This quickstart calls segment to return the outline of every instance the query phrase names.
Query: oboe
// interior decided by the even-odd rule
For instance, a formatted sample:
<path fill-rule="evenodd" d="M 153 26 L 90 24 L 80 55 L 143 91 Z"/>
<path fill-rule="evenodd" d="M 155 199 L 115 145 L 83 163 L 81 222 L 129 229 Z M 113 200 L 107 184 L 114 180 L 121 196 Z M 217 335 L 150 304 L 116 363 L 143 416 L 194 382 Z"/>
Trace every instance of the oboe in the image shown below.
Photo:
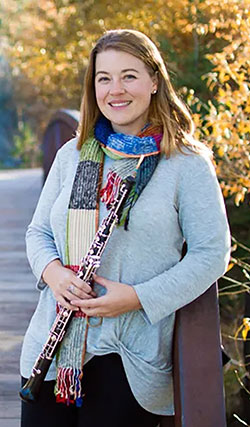
<path fill-rule="evenodd" d="M 77 275 L 81 279 L 91 285 L 93 276 L 100 264 L 100 259 L 114 228 L 115 224 L 119 221 L 125 203 L 128 197 L 135 180 L 131 176 L 122 182 L 117 196 L 112 203 L 111 208 L 107 217 L 103 219 L 100 226 L 86 255 L 81 261 Z M 52 326 L 47 340 L 35 363 L 30 377 L 20 391 L 20 397 L 27 402 L 33 402 L 37 400 L 41 386 L 56 353 L 59 345 L 63 338 L 75 311 L 61 307 Z"/>

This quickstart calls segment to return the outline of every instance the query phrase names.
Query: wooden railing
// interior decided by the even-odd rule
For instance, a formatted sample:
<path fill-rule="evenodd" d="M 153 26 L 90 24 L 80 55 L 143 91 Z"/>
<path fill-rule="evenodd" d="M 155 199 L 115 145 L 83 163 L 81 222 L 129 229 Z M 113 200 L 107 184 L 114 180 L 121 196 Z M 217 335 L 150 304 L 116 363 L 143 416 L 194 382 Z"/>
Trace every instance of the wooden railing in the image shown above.
<path fill-rule="evenodd" d="M 78 110 L 72 110 L 60 109 L 52 116 L 44 134 L 42 145 L 43 157 L 43 163 L 44 181 L 45 181 L 57 151 L 62 145 L 74 136 L 78 125 L 80 114 Z"/>

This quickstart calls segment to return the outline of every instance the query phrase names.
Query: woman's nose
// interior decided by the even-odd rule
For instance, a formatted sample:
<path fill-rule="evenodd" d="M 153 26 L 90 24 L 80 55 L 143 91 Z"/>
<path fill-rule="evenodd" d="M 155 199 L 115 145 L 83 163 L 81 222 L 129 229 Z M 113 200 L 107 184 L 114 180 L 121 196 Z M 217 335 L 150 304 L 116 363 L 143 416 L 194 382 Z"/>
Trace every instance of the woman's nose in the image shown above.
<path fill-rule="evenodd" d="M 120 80 L 116 80 L 115 82 L 115 80 L 111 83 L 110 90 L 110 94 L 114 95 L 122 93 L 126 92 L 125 91 L 125 89 L 122 82 Z"/>

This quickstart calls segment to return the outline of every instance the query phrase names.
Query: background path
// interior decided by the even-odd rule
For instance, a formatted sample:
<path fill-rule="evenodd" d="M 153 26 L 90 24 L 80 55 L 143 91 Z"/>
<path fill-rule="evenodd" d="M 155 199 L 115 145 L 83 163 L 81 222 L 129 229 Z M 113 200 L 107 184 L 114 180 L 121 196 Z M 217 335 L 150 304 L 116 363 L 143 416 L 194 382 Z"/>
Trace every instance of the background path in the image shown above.
<path fill-rule="evenodd" d="M 16 170 L 0 171 L 0 427 L 20 427 L 20 400 L 18 395 L 19 387 L 19 360 L 23 336 L 35 307 L 39 295 L 35 288 L 35 279 L 30 269 L 25 252 L 25 232 L 33 213 L 42 185 L 42 169 L 33 169 L 29 170 Z"/>

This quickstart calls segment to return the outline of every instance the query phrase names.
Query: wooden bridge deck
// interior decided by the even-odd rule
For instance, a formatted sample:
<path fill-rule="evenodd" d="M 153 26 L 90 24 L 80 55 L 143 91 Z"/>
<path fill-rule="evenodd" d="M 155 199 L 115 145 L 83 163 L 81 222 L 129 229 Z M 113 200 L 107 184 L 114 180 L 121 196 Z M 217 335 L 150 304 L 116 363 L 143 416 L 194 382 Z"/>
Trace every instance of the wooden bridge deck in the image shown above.
<path fill-rule="evenodd" d="M 30 220 L 40 192 L 42 183 L 42 170 L 37 168 L 32 170 L 16 170 L 0 171 L 0 427 L 20 427 L 20 400 L 18 394 L 20 381 L 19 372 L 19 359 L 23 337 L 38 298 L 38 293 L 35 289 L 35 279 L 31 272 L 26 258 L 25 247 L 25 231 Z"/>

